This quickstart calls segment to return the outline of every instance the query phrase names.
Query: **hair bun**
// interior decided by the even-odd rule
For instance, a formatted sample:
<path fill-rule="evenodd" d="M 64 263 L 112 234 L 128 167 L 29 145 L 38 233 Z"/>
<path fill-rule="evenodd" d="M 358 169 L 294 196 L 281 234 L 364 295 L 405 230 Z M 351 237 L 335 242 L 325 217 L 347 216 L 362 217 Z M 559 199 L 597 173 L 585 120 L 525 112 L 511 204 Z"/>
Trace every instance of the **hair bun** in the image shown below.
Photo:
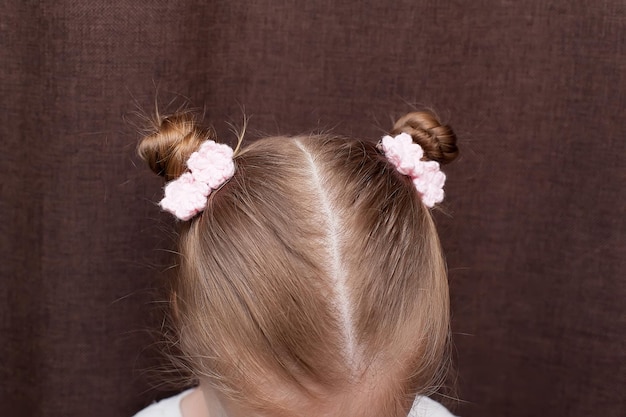
<path fill-rule="evenodd" d="M 192 153 L 197 150 L 204 141 L 209 139 L 210 133 L 197 128 L 195 119 L 190 113 L 182 113 L 158 118 L 156 125 L 156 132 L 144 137 L 138 146 L 138 155 L 147 162 L 152 170 L 158 175 L 162 176 L 168 181 L 175 179 L 187 170 L 186 162 Z"/>
<path fill-rule="evenodd" d="M 425 156 L 430 160 L 436 161 L 442 164 L 446 164 L 452 162 L 458 155 L 458 149 L 456 144 L 457 138 L 451 128 L 447 125 L 443 125 L 433 113 L 425 111 L 420 111 L 407 114 L 399 119 L 395 124 L 391 132 L 392 135 L 397 135 L 401 133 L 406 133 L 411 135 L 414 142 L 418 144 L 423 148 Z"/>

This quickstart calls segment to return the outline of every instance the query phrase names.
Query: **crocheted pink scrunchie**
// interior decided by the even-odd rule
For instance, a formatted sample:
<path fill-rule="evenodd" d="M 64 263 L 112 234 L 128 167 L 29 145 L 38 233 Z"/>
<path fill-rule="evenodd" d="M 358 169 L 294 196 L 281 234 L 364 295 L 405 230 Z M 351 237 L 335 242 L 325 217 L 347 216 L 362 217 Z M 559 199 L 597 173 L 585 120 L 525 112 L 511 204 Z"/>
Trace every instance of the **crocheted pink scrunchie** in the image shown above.
<path fill-rule="evenodd" d="M 401 173 L 410 177 L 421 197 L 424 204 L 429 208 L 442 201 L 444 197 L 443 187 L 445 182 L 446 177 L 444 173 L 440 171 L 440 166 L 438 162 L 434 161 L 423 161 L 424 152 L 421 146 L 413 141 L 412 137 L 406 133 L 402 133 L 394 137 L 387 135 L 382 138 L 380 145 L 386 157 L 396 168 Z"/>
<path fill-rule="evenodd" d="M 159 204 L 164 210 L 171 213 L 181 220 L 188 220 L 206 208 L 207 199 L 211 192 L 217 189 L 234 175 L 233 149 L 226 145 L 209 140 L 203 143 L 198 150 L 191 155 L 187 162 L 188 171 L 166 185 L 164 189 L 164 197 Z"/>
<path fill-rule="evenodd" d="M 224 144 L 219 144 L 211 140 L 203 143 L 197 151 L 192 154 L 187 162 L 188 171 L 166 185 L 164 191 L 165 195 L 159 204 L 166 211 L 171 213 L 181 220 L 188 220 L 206 208 L 207 199 L 211 192 L 217 189 L 234 175 L 233 149 Z M 439 163 L 435 161 L 423 161 L 424 152 L 420 145 L 414 143 L 411 136 L 405 132 L 394 137 L 390 136 L 383 137 L 380 145 L 386 157 L 396 168 L 399 172 L 411 178 L 424 203 L 428 207 L 432 207 L 443 200 L 444 196 L 443 186 L 446 178 L 444 173 L 440 171 Z"/>

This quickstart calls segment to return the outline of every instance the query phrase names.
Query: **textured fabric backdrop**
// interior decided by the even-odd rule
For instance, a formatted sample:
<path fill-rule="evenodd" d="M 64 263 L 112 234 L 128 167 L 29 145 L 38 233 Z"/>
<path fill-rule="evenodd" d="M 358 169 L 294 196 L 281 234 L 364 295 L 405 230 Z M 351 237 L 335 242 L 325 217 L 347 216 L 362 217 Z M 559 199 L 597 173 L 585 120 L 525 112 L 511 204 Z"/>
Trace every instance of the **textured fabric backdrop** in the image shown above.
<path fill-rule="evenodd" d="M 161 184 L 134 156 L 139 121 L 134 111 L 151 112 L 157 96 L 161 109 L 173 108 L 185 100 L 201 108 L 225 141 L 234 140 L 227 123 L 241 124 L 243 111 L 251 116 L 249 139 L 265 134 L 329 130 L 376 140 L 395 117 L 415 106 L 433 106 L 459 135 L 462 157 L 448 168 L 447 202 L 436 216 L 450 269 L 459 399 L 455 412 L 464 416 L 622 416 L 626 414 L 625 212 L 625 39 L 626 5 L 622 0 L 500 1 L 310 1 L 306 2 L 246 1 L 1 1 L 0 34 L 0 168 L 0 250 L 0 416 L 128 416 L 166 392 L 153 389 L 147 370 L 155 364 L 150 346 L 159 323 L 155 293 L 169 258 L 172 219 L 157 210 Z"/>

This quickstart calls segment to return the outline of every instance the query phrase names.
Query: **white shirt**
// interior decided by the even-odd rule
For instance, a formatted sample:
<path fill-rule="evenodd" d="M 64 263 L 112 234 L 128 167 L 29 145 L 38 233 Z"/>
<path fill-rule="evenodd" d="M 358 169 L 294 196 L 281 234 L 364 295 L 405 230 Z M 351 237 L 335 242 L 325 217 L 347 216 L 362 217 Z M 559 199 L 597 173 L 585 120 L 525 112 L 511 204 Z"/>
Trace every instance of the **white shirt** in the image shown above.
<path fill-rule="evenodd" d="M 135 415 L 134 417 L 182 417 L 180 403 L 183 397 L 193 390 L 187 390 L 175 396 L 167 398 L 152 404 Z M 443 405 L 427 397 L 418 396 L 414 402 L 412 407 L 407 417 L 454 417 Z"/>

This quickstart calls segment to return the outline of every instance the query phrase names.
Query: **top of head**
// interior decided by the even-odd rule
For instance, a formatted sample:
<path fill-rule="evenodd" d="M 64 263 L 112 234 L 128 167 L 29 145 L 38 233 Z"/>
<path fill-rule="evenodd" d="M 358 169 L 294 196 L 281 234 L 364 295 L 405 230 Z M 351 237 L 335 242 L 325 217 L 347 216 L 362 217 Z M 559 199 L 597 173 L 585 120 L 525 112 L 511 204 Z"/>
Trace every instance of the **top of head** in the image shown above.
<path fill-rule="evenodd" d="M 310 415 L 316 415 L 396 417 L 406 413 L 414 396 L 436 386 L 441 373 L 449 326 L 446 270 L 433 222 L 409 178 L 399 174 L 371 142 L 327 136 L 269 137 L 250 144 L 235 156 L 236 174 L 217 192 L 210 195 L 207 208 L 184 226 L 180 236 L 180 265 L 174 286 L 177 312 L 175 322 L 181 348 L 196 376 L 248 410 L 269 411 L 274 415 Z M 138 149 L 154 171 L 171 179 L 185 170 L 183 162 L 208 135 L 195 129 L 186 115 L 162 119 L 160 131 L 145 138 Z M 448 162 L 457 155 L 454 133 L 427 113 L 411 113 L 396 123 L 395 131 L 410 133 L 420 144 L 429 158 Z"/>

